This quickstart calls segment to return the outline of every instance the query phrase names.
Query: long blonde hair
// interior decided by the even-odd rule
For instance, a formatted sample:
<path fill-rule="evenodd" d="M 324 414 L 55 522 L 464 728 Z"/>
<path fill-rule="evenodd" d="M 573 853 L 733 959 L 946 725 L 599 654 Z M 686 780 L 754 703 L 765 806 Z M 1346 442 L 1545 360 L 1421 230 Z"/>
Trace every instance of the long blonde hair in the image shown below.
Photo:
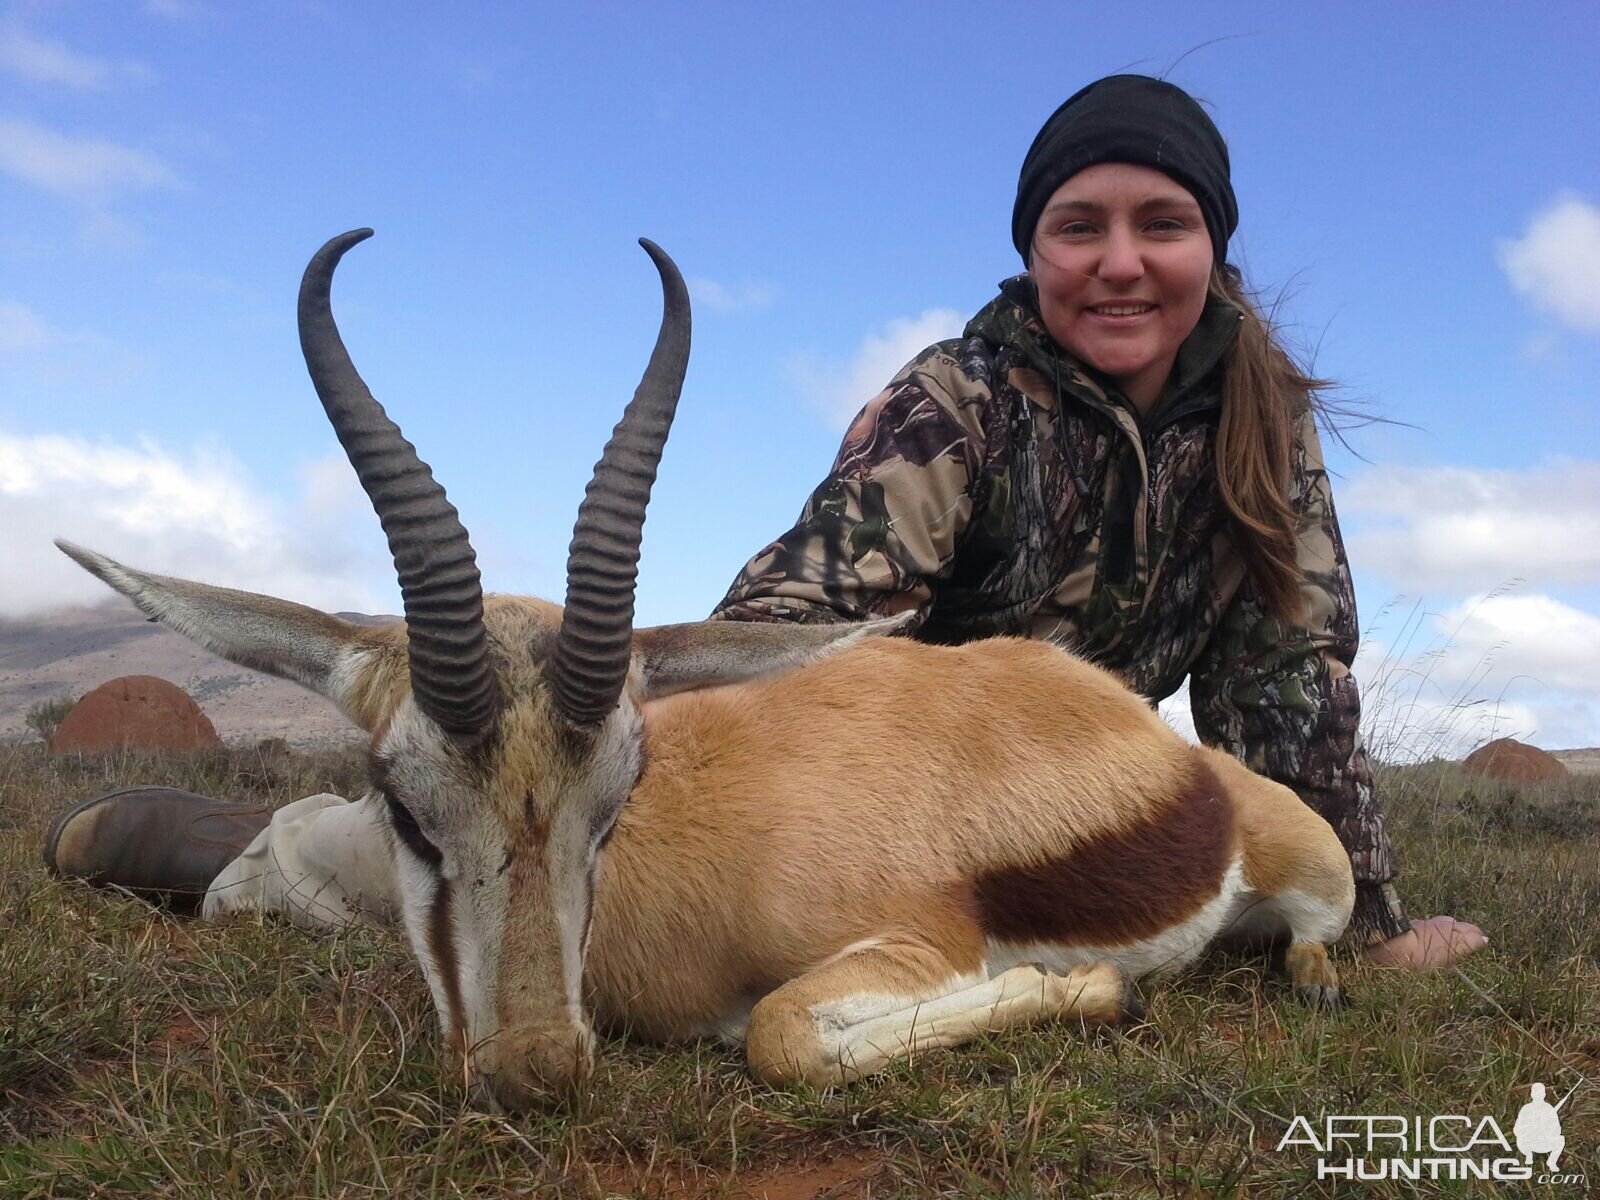
<path fill-rule="evenodd" d="M 1209 294 L 1232 303 L 1244 314 L 1239 333 L 1224 355 L 1222 401 L 1216 456 L 1220 496 L 1233 522 L 1235 540 L 1250 575 L 1271 614 L 1292 622 L 1300 614 L 1303 573 L 1297 562 L 1296 515 L 1290 501 L 1291 471 L 1298 428 L 1307 411 L 1320 406 L 1319 393 L 1332 384 L 1311 375 L 1297 363 L 1270 319 L 1256 307 L 1237 270 L 1230 265 L 1212 271 Z"/>

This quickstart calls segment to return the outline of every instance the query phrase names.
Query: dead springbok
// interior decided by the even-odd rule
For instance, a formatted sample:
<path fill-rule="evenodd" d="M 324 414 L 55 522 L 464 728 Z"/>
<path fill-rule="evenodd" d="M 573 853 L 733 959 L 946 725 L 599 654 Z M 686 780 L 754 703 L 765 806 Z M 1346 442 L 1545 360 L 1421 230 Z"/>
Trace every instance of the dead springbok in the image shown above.
<path fill-rule="evenodd" d="M 335 264 L 368 230 L 333 238 L 308 265 L 298 302 L 302 345 L 317 392 L 385 528 L 403 592 L 407 625 L 366 629 L 282 600 L 143 573 L 63 542 L 61 548 L 152 616 L 234 662 L 293 680 L 329 698 L 371 735 L 372 786 L 388 804 L 405 928 L 434 996 L 444 1032 L 480 1093 L 514 1111 L 581 1078 L 593 1056 L 591 1022 L 656 1040 L 718 1035 L 744 1040 L 751 1069 L 765 1081 L 828 1084 L 863 1076 L 906 1054 L 1049 1018 L 1114 1023 L 1135 1009 L 1129 978 L 1190 962 L 1221 930 L 1245 928 L 1289 936 L 1288 968 L 1298 992 L 1316 1002 L 1338 997 L 1324 946 L 1345 928 L 1354 900 L 1350 865 L 1330 826 L 1291 793 L 1220 753 L 1190 747 L 1109 674 L 1040 641 L 1002 638 L 952 648 L 887 637 L 899 620 L 817 627 L 706 623 L 632 630 L 634 585 L 644 511 L 688 362 L 689 298 L 675 266 L 647 241 L 667 294 L 661 334 L 639 389 L 598 464 L 575 523 L 565 609 L 537 599 L 483 595 L 470 540 L 442 489 L 355 372 L 333 321 L 329 296 Z"/>

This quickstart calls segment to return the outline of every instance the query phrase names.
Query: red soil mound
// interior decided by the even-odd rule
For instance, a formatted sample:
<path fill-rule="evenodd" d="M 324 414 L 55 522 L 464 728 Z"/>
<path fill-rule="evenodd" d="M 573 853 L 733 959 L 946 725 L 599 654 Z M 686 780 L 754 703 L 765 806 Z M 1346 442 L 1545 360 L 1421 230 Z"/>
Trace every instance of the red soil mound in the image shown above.
<path fill-rule="evenodd" d="M 1464 759 L 1463 768 L 1470 773 L 1508 782 L 1532 782 L 1566 777 L 1567 771 L 1562 762 L 1543 750 L 1505 737 L 1486 744 Z"/>
<path fill-rule="evenodd" d="M 51 752 L 94 752 L 126 747 L 149 750 L 193 750 L 223 745 L 210 721 L 188 693 L 164 679 L 146 675 L 130 675 L 111 680 L 83 696 L 62 721 L 50 741 Z"/>

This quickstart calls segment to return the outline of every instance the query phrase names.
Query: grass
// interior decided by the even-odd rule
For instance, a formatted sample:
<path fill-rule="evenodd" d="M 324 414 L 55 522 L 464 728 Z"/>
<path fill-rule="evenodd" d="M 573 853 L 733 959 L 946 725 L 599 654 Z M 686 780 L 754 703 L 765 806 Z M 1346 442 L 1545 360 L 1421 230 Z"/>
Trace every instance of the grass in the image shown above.
<path fill-rule="evenodd" d="M 1493 944 L 1456 970 L 1426 977 L 1380 971 L 1340 957 L 1352 1007 L 1327 1017 L 1296 1006 L 1283 979 L 1252 958 L 1220 957 L 1147 991 L 1148 1023 L 1121 1034 L 1052 1026 L 923 1057 L 872 1080 L 826 1093 L 769 1090 L 747 1078 L 738 1052 L 713 1043 L 663 1048 L 609 1041 L 587 1095 L 569 1107 L 512 1120 L 466 1109 L 461 1081 L 444 1073 L 427 991 L 397 936 L 367 930 L 316 938 L 264 917 L 209 923 L 171 918 L 135 900 L 46 878 L 37 851 L 50 816 L 68 802 L 129 781 L 167 783 L 206 793 L 280 803 L 320 790 L 359 791 L 360 753 L 218 752 L 189 757 L 47 757 L 37 745 L 0 747 L 0 1196 L 620 1196 L 921 1197 L 1465 1195 L 1475 1186 L 1506 1195 L 1583 1196 L 1584 1184 L 1317 1183 L 1309 1151 L 1275 1148 L 1296 1113 L 1492 1114 L 1507 1132 L 1531 1082 L 1542 1079 L 1557 1098 L 1581 1075 L 1590 1080 L 1563 1109 L 1567 1171 L 1600 1175 L 1600 776 L 1517 790 L 1470 780 L 1446 765 L 1385 769 L 1381 783 L 1404 859 L 1403 890 L 1416 912 L 1449 911 L 1482 923 Z"/>

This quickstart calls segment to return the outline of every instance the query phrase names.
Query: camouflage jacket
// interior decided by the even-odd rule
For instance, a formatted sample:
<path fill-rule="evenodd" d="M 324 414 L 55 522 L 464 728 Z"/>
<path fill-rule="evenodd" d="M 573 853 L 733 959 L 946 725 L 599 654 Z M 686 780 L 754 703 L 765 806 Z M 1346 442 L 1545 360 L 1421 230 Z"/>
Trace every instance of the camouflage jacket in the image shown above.
<path fill-rule="evenodd" d="M 1240 315 L 1233 306 L 1213 300 L 1178 355 L 1171 380 L 1149 419 L 1142 421 L 1125 399 L 1056 347 L 1039 320 L 1030 280 L 1019 275 L 967 325 L 963 338 L 935 344 L 917 356 L 851 423 L 829 477 L 811 494 L 795 526 L 748 562 L 713 615 L 716 620 L 852 621 L 914 609 L 922 613 L 916 637 L 945 644 L 1005 633 L 1050 639 L 1115 672 L 1152 703 L 1171 695 L 1187 675 L 1198 736 L 1293 789 L 1333 825 L 1350 854 L 1359 888 L 1354 933 L 1389 936 L 1408 927 L 1392 884 L 1394 856 L 1357 734 L 1360 698 L 1349 670 L 1358 636 L 1353 590 L 1312 415 L 1300 424 L 1293 465 L 1292 500 L 1301 517 L 1300 563 L 1305 573 L 1303 621 L 1288 624 L 1267 613 L 1234 547 L 1214 468 L 1221 357 L 1237 332 Z"/>

